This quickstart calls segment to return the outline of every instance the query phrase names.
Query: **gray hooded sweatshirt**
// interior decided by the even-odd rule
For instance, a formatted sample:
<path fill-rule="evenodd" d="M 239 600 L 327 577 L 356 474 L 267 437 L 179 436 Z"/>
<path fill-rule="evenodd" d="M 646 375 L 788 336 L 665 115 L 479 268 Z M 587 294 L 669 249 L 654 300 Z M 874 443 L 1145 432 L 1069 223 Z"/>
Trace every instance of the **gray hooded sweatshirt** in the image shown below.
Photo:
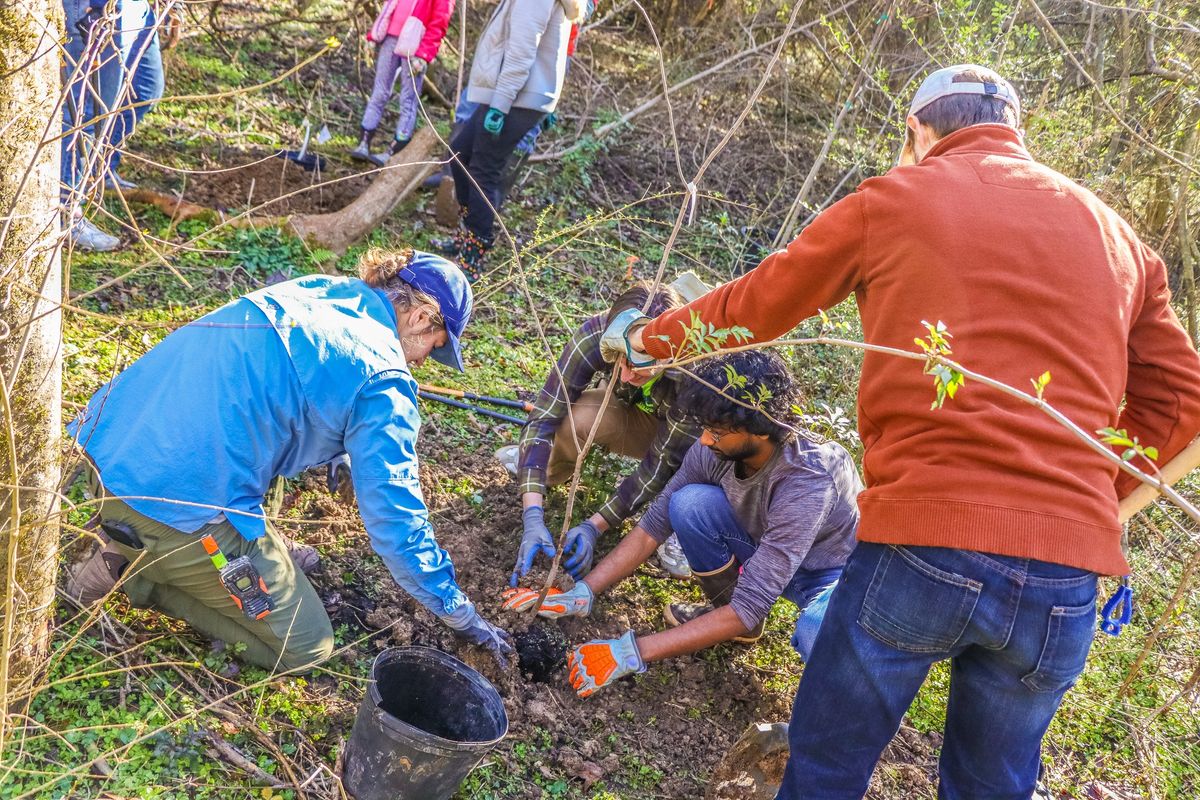
<path fill-rule="evenodd" d="M 467 100 L 507 113 L 514 106 L 548 113 L 554 110 L 559 100 L 566 70 L 567 50 L 571 25 L 582 17 L 583 0 L 501 0 L 476 47 L 467 89 Z"/>

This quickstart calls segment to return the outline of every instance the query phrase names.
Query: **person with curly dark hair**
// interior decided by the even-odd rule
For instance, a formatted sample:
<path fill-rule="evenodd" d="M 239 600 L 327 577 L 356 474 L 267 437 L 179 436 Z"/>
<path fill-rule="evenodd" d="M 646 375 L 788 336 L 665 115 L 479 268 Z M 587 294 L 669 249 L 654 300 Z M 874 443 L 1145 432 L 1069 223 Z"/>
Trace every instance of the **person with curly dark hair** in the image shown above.
<path fill-rule="evenodd" d="M 632 629 L 617 639 L 589 641 L 572 652 L 570 681 L 583 698 L 624 675 L 644 671 L 649 662 L 689 653 L 726 641 L 752 643 L 762 635 L 765 619 L 777 599 L 785 596 L 801 609 L 793 644 L 806 659 L 819 630 L 825 605 L 854 545 L 858 516 L 856 497 L 863 487 L 849 452 L 836 443 L 821 440 L 799 427 L 800 389 L 781 357 L 769 351 L 746 351 L 703 360 L 692 370 L 693 380 L 681 381 L 672 410 L 699 425 L 703 432 L 665 488 L 649 506 L 633 531 L 569 592 L 551 591 L 538 612 L 547 618 L 589 614 L 596 596 L 631 574 L 673 533 L 677 535 L 709 604 L 670 604 L 663 612 L 670 629 L 637 638 Z M 537 590 L 517 589 L 507 591 L 505 609 L 524 610 L 536 603 Z"/>

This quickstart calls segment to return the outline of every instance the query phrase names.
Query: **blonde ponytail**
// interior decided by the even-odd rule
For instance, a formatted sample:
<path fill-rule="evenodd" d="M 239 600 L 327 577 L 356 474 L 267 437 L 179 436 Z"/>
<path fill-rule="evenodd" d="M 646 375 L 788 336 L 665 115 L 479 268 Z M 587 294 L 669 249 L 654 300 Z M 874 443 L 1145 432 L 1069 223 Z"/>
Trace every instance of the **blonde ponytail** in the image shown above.
<path fill-rule="evenodd" d="M 359 277 L 370 286 L 382 290 L 393 304 L 402 312 L 420 305 L 430 305 L 437 313 L 436 324 L 444 324 L 440 317 L 441 311 L 439 301 L 431 295 L 411 285 L 400 276 L 400 272 L 412 262 L 415 251 L 411 248 L 396 250 L 374 247 L 364 252 L 360 258 L 358 266 Z"/>

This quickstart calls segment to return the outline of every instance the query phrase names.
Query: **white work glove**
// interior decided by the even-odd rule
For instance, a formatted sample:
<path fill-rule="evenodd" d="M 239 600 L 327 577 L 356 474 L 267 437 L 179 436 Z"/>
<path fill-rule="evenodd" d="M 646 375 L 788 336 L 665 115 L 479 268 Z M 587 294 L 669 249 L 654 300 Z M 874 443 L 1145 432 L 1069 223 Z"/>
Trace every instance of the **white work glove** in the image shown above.
<path fill-rule="evenodd" d="M 625 357 L 632 368 L 639 369 L 651 366 L 655 360 L 652 356 L 640 351 L 634 351 L 629 344 L 629 335 L 649 318 L 638 309 L 628 309 L 615 316 L 609 323 L 601 338 L 600 347 L 602 358 L 609 363 L 615 363 L 619 357 Z"/>
<path fill-rule="evenodd" d="M 408 59 L 409 67 L 411 74 L 415 76 L 425 72 L 429 63 L 420 57 L 413 56 Z"/>

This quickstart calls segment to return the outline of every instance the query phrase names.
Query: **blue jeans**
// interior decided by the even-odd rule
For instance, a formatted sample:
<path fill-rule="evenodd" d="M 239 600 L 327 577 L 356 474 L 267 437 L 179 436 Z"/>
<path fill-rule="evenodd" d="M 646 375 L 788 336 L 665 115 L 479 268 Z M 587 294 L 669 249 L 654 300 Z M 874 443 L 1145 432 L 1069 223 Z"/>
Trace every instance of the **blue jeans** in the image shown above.
<path fill-rule="evenodd" d="M 162 58 L 154 10 L 149 0 L 122 0 L 122 21 L 120 40 L 124 70 L 128 76 L 129 86 L 120 102 L 121 106 L 132 105 L 161 99 L 165 88 Z M 111 171 L 116 173 L 121 157 L 121 146 L 153 106 L 153 102 L 125 109 L 113 117 L 109 132 L 109 142 L 112 147 L 108 163 Z"/>
<path fill-rule="evenodd" d="M 856 800 L 864 795 L 876 761 L 896 730 L 933 663 L 950 658 L 951 675 L 944 741 L 939 764 L 941 800 L 1027 800 L 1035 789 L 1039 768 L 1041 740 L 1064 695 L 1083 670 L 1095 628 L 1097 575 L 1080 569 L 1032 560 L 942 548 L 889 546 L 859 542 L 830 601 L 822 629 L 798 689 L 789 730 L 790 756 L 778 798 L 785 800 Z"/>
<path fill-rule="evenodd" d="M 671 496 L 668 509 L 671 525 L 694 571 L 703 573 L 721 569 L 733 558 L 743 565 L 752 557 L 758 545 L 745 531 L 736 518 L 723 490 L 718 486 L 707 484 L 689 484 L 678 489 Z M 827 598 L 842 572 L 841 568 L 820 570 L 797 570 L 786 583 L 781 595 L 796 604 L 801 611 L 793 644 L 806 660 L 821 624 Z"/>
<path fill-rule="evenodd" d="M 97 26 L 101 33 L 90 41 L 79 29 L 91 0 L 63 0 L 65 29 L 64 59 L 66 94 L 63 105 L 63 127 L 60 195 L 64 203 L 70 206 L 78 206 L 82 194 L 90 194 L 87 179 L 96 175 L 98 157 L 89 153 L 87 144 L 96 125 L 105 131 L 114 124 L 107 119 L 98 123 L 92 122 L 116 107 L 124 77 L 122 54 L 108 25 Z M 118 3 L 117 14 L 124 14 Z"/>

